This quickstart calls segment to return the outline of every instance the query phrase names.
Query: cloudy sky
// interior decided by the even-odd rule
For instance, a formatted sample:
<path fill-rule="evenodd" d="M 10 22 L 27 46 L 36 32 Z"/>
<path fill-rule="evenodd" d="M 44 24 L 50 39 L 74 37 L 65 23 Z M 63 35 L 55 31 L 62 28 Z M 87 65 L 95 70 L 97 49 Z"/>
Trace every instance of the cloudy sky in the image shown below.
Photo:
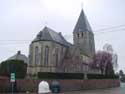
<path fill-rule="evenodd" d="M 114 52 L 118 54 L 118 59 L 119 69 L 123 69 L 125 71 L 125 40 L 125 0 L 0 0 L 0 61 L 6 60 L 9 57 L 13 55 L 19 50 L 24 54 L 28 56 L 28 52 L 30 42 L 33 40 L 38 32 L 43 29 L 44 26 L 47 26 L 53 29 L 58 32 L 61 32 L 68 41 L 72 42 L 72 33 L 75 25 L 80 13 L 81 9 L 83 8 L 86 15 L 95 35 L 96 50 L 98 50 L 102 49 L 103 45 L 107 43 L 111 44 L 113 46 Z"/>

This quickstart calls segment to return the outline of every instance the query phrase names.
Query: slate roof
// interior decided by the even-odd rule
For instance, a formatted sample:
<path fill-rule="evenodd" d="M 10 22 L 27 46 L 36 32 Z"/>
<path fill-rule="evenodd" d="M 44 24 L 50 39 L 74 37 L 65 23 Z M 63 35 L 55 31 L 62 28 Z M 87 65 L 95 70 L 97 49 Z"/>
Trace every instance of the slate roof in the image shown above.
<path fill-rule="evenodd" d="M 66 41 L 64 37 L 63 37 L 61 33 L 58 33 L 51 29 L 47 27 L 44 27 L 44 29 L 38 33 L 36 37 L 33 41 L 33 42 L 40 41 L 53 41 L 60 44 L 67 46 L 68 46 L 72 45 Z"/>
<path fill-rule="evenodd" d="M 28 57 L 26 57 L 23 53 L 22 55 L 20 51 L 18 51 L 17 54 L 16 54 L 13 56 L 7 59 L 10 60 L 21 60 L 25 62 L 23 63 L 28 63 Z"/>
<path fill-rule="evenodd" d="M 86 16 L 84 13 L 83 9 L 82 9 L 79 17 L 76 25 L 73 32 L 80 32 L 78 31 L 82 32 L 89 31 L 91 32 L 92 30 Z"/>

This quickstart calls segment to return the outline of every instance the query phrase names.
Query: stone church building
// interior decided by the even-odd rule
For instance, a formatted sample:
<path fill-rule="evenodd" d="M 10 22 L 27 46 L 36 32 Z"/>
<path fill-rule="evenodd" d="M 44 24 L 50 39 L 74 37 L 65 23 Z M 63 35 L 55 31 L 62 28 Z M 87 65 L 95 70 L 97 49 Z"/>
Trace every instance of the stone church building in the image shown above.
<path fill-rule="evenodd" d="M 75 27 L 73 31 L 73 44 L 69 43 L 63 36 L 62 34 L 55 31 L 50 28 L 45 26 L 37 35 L 35 39 L 31 42 L 29 49 L 29 62 L 28 66 L 27 73 L 31 75 L 37 74 L 39 72 L 60 72 L 75 73 L 73 72 L 80 73 L 99 73 L 99 71 L 97 70 L 93 70 L 89 67 L 89 63 L 91 60 L 91 59 L 95 52 L 95 48 L 94 35 L 91 28 L 89 23 L 83 10 L 81 10 L 81 12 Z"/>

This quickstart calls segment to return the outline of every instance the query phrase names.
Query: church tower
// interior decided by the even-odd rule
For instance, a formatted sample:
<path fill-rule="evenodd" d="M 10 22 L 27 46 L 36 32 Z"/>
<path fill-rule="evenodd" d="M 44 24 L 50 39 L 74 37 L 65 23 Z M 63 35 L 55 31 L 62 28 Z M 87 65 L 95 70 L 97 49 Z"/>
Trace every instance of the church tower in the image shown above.
<path fill-rule="evenodd" d="M 89 23 L 84 13 L 83 9 L 82 9 L 79 17 L 73 32 L 73 38 L 74 44 L 77 48 L 78 46 L 80 50 L 80 53 L 87 56 L 92 57 L 95 52 L 95 48 L 94 35 L 91 28 Z"/>

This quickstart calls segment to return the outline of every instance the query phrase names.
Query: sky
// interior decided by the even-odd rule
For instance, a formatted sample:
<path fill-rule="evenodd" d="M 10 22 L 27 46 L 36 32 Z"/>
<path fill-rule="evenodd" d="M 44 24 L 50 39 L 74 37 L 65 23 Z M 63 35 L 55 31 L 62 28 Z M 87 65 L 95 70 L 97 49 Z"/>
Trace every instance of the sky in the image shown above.
<path fill-rule="evenodd" d="M 51 28 L 57 32 L 62 32 L 63 36 L 70 42 L 73 43 L 72 39 L 73 37 L 72 33 L 79 16 L 81 9 L 83 9 L 86 15 L 94 33 L 95 39 L 95 41 L 96 51 L 101 50 L 103 46 L 107 43 L 112 45 L 114 52 L 118 55 L 118 59 L 119 69 L 123 69 L 125 73 L 125 55 L 124 51 L 125 45 L 125 36 L 124 38 L 125 32 L 125 0 L 0 0 L 0 62 L 7 59 L 8 58 L 13 55 L 19 50 L 28 57 L 29 51 L 29 45 L 33 39 L 34 39 L 38 32 L 44 28 L 44 26 L 47 26 Z"/>

